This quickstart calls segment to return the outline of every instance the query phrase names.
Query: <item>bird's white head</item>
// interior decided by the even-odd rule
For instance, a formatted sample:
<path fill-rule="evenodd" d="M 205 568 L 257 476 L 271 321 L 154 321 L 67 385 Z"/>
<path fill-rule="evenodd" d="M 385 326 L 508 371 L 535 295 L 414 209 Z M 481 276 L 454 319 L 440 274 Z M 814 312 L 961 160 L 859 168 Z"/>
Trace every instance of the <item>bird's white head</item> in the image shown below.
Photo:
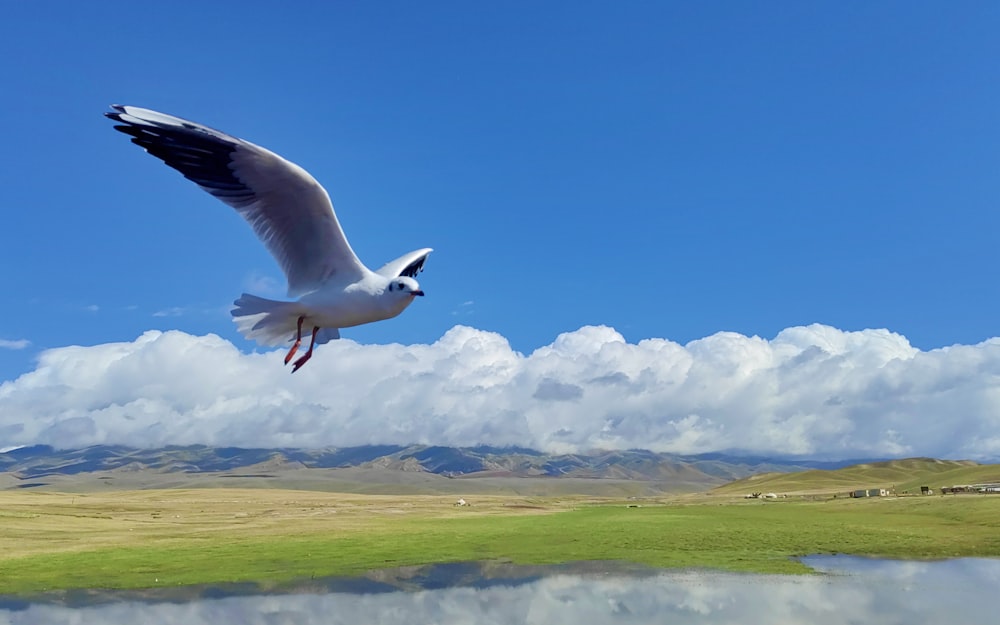
<path fill-rule="evenodd" d="M 389 284 L 386 290 L 393 297 L 410 300 L 416 296 L 423 296 L 424 294 L 416 280 L 410 277 L 404 276 L 400 276 L 390 280 Z"/>

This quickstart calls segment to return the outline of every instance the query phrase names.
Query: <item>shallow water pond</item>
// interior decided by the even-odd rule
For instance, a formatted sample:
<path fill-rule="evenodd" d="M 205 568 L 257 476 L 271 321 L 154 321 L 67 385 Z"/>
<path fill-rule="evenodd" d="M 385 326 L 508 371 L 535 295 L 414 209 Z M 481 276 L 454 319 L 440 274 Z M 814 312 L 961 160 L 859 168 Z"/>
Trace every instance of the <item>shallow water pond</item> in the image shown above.
<path fill-rule="evenodd" d="M 0 623 L 31 624 L 75 622 L 132 625 L 139 623 L 182 623 L 189 625 L 232 623 L 254 624 L 363 623 L 400 624 L 428 623 L 551 624 L 565 623 L 694 624 L 768 623 L 825 625 L 866 623 L 918 625 L 946 623 L 993 624 L 998 621 L 992 595 L 1000 588 L 1000 560 L 966 559 L 932 562 L 893 561 L 837 556 L 804 558 L 805 563 L 824 574 L 808 576 L 747 575 L 704 571 L 661 571 L 626 565 L 590 563 L 552 567 L 522 567 L 500 564 L 452 564 L 377 572 L 360 579 L 311 580 L 295 586 L 264 589 L 250 585 L 199 587 L 123 592 L 81 591 L 44 596 L 31 600 L 0 600 Z"/>

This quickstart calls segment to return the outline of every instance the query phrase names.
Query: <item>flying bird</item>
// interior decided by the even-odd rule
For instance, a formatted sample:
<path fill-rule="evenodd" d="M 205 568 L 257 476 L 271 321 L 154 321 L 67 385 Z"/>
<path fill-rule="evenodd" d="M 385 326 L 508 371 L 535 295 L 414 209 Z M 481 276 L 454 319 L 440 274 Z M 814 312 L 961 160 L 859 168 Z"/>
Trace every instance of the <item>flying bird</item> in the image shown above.
<path fill-rule="evenodd" d="M 284 361 L 287 366 L 301 346 L 303 327 L 312 327 L 309 349 L 293 363 L 293 374 L 312 357 L 314 346 L 340 337 L 339 329 L 397 317 L 416 297 L 424 295 L 414 276 L 421 271 L 432 248 L 413 250 L 373 271 L 363 264 L 352 249 L 338 221 L 328 193 L 307 171 L 265 148 L 208 127 L 173 116 L 138 107 L 115 105 L 104 115 L 119 123 L 113 128 L 132 137 L 131 141 L 237 211 L 248 223 L 278 263 L 287 278 L 288 296 L 296 301 L 276 301 L 244 293 L 235 302 L 231 313 L 242 335 L 267 346 L 293 341 Z"/>

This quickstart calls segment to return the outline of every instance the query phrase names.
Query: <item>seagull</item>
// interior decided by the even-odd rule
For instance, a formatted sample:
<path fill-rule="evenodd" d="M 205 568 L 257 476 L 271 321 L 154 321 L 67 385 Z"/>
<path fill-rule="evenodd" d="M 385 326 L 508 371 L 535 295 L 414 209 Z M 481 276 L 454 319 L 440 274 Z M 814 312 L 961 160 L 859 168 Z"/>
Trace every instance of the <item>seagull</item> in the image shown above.
<path fill-rule="evenodd" d="M 327 191 L 303 168 L 260 146 L 194 122 L 147 109 L 113 104 L 106 116 L 118 123 L 113 128 L 132 137 L 131 141 L 237 211 L 246 220 L 285 273 L 288 285 L 288 297 L 296 301 L 276 301 L 244 293 L 235 302 L 231 313 L 241 334 L 266 346 L 293 341 L 283 361 L 287 366 L 302 344 L 303 327 L 313 327 L 308 351 L 293 362 L 293 374 L 311 358 L 315 345 L 340 338 L 340 329 L 396 317 L 418 296 L 424 295 L 415 278 L 433 249 L 423 248 L 407 253 L 372 272 L 354 253 L 337 219 Z"/>

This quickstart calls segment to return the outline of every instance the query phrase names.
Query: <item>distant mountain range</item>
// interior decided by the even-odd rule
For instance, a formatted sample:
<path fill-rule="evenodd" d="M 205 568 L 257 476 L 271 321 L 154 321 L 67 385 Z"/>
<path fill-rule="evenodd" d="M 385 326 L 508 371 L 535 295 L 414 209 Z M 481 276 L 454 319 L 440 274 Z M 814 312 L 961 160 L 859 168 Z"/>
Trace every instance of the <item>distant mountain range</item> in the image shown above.
<path fill-rule="evenodd" d="M 579 478 L 718 484 L 765 472 L 781 473 L 811 469 L 835 469 L 863 461 L 824 462 L 731 455 L 716 453 L 686 456 L 641 450 L 607 451 L 573 454 L 550 454 L 519 447 L 468 447 L 371 445 L 355 447 L 318 449 L 213 447 L 200 445 L 139 449 L 115 445 L 102 445 L 73 450 L 59 450 L 43 444 L 15 449 L 0 454 L 0 473 L 7 473 L 20 480 L 98 472 L 208 473 L 255 470 L 266 472 L 279 470 L 352 468 L 425 473 L 454 478 L 494 477 Z"/>

